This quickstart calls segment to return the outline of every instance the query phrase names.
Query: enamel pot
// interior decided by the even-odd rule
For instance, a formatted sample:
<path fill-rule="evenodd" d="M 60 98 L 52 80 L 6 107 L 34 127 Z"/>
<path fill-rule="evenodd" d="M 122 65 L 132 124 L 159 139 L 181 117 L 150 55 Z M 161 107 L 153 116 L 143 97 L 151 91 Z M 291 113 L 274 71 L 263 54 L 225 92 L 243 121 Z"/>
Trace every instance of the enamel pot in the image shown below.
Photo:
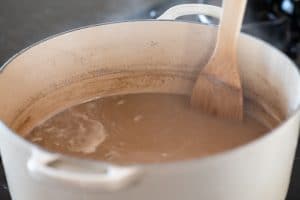
<path fill-rule="evenodd" d="M 220 200 L 284 200 L 288 189 L 293 161 L 298 138 L 300 93 L 300 77 L 296 67 L 285 55 L 265 42 L 245 34 L 240 35 L 238 46 L 238 56 L 245 101 L 245 112 L 256 116 L 269 126 L 278 125 L 265 135 L 249 143 L 227 151 L 203 158 L 196 158 L 192 160 L 158 164 L 119 166 L 103 162 L 85 160 L 47 151 L 23 139 L 36 124 L 67 107 L 103 96 L 130 93 L 157 93 L 190 94 L 198 72 L 207 62 L 214 49 L 217 27 L 188 22 L 174 21 L 179 16 L 194 14 L 201 14 L 219 18 L 221 9 L 217 7 L 198 4 L 176 6 L 170 9 L 157 20 L 137 21 L 91 26 L 77 29 L 48 38 L 22 51 L 7 62 L 2 68 L 0 76 L 0 146 L 2 159 L 11 194 L 13 200 L 51 200 L 55 199 L 68 200 L 181 200 L 185 199 Z"/>

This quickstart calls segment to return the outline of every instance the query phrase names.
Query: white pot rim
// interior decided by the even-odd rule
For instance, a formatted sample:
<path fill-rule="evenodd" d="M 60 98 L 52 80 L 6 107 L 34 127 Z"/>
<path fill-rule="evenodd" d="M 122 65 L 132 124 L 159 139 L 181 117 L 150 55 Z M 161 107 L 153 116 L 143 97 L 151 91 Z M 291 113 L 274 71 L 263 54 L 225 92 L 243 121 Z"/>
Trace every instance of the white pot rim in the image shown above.
<path fill-rule="evenodd" d="M 186 165 L 190 163 L 198 162 L 206 162 L 211 160 L 215 160 L 240 151 L 256 145 L 262 143 L 266 142 L 276 134 L 285 134 L 281 129 L 300 114 L 300 103 L 297 108 L 293 111 L 294 112 L 279 124 L 279 125 L 258 138 L 247 143 L 228 150 L 217 153 L 209 156 L 187 160 L 177 161 L 162 163 L 139 164 L 123 166 L 121 167 L 139 167 L 143 168 L 150 167 L 175 166 Z M 28 50 L 40 44 L 48 41 L 55 38 L 72 32 L 84 29 L 92 28 L 100 26 L 104 26 L 118 24 L 122 23 L 151 22 L 155 22 L 159 23 L 163 22 L 182 23 L 189 23 L 196 24 L 202 26 L 206 26 L 208 25 L 200 24 L 195 22 L 187 21 L 161 20 L 149 19 L 144 20 L 133 20 L 114 22 L 106 23 L 94 24 L 73 29 L 50 36 L 35 43 L 21 50 L 4 63 L 0 68 L 0 77 L 2 71 L 16 58 Z M 52 152 L 30 142 L 24 138 L 17 134 L 9 128 L 0 120 L 0 129 L 5 130 L 0 133 L 3 134 L 7 134 L 15 140 L 20 145 L 24 146 L 32 150 L 34 149 L 39 151 L 43 153 L 55 155 L 66 160 L 71 160 L 80 162 L 95 163 L 101 165 L 115 165 L 108 162 L 102 161 L 98 161 L 80 158 L 63 154 Z M 268 43 L 260 39 L 242 32 L 240 37 L 244 37 L 248 40 L 252 40 L 257 43 L 261 43 L 265 46 L 274 49 L 284 58 L 290 60 L 290 65 L 295 71 L 300 80 L 300 74 L 298 69 L 296 65 L 284 54 L 279 50 L 274 47 Z"/>

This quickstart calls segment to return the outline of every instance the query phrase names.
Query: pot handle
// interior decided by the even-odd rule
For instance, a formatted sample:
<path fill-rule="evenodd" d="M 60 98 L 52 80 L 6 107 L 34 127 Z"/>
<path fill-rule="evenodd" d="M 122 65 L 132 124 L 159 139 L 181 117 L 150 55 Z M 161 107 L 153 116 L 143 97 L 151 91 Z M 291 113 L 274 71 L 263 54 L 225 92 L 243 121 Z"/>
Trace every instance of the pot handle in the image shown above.
<path fill-rule="evenodd" d="M 36 148 L 32 150 L 32 154 L 27 163 L 27 168 L 31 176 L 36 179 L 45 183 L 53 184 L 57 185 L 61 184 L 66 187 L 72 187 L 96 190 L 113 191 L 119 190 L 128 186 L 136 182 L 138 178 L 142 171 L 137 167 L 132 166 L 130 167 L 124 167 L 116 166 L 108 164 L 103 164 L 99 169 L 99 163 L 93 168 L 93 172 L 89 172 L 78 162 L 68 163 L 68 160 L 63 160 L 59 154 L 46 153 Z M 59 162 L 64 163 L 69 166 L 67 169 L 54 165 Z M 96 168 L 97 172 L 94 172 Z"/>
<path fill-rule="evenodd" d="M 179 17 L 189 15 L 205 15 L 217 18 L 219 19 L 220 18 L 222 9 L 220 7 L 204 4 L 182 4 L 170 8 L 166 11 L 159 17 L 156 19 L 161 20 L 174 20 Z"/>

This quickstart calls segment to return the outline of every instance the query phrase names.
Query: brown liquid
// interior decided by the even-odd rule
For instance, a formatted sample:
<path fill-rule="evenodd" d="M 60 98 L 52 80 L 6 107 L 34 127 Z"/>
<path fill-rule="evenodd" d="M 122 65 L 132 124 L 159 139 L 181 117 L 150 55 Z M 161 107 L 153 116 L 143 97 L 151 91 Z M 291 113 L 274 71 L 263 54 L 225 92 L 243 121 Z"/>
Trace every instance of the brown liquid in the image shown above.
<path fill-rule="evenodd" d="M 40 126 L 35 128 L 27 137 L 31 141 L 53 151 L 62 152 L 70 155 L 122 164 L 135 163 L 145 163 L 162 162 L 197 158 L 224 151 L 248 142 L 260 136 L 269 130 L 247 115 L 243 122 L 228 121 L 215 118 L 191 109 L 189 103 L 189 97 L 178 95 L 154 94 L 133 94 L 131 95 L 108 97 L 93 101 L 73 107 L 53 117 Z"/>

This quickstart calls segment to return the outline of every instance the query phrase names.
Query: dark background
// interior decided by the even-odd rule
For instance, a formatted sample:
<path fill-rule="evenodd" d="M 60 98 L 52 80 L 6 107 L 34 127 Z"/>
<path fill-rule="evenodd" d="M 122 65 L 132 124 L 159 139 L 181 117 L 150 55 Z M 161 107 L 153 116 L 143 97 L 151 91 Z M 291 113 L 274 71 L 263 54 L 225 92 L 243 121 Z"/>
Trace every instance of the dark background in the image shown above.
<path fill-rule="evenodd" d="M 165 10 L 170 7 L 179 3 L 189 3 L 194 2 L 207 3 L 217 5 L 221 5 L 221 0 L 120 0 L 36 0 L 0 0 L 0 66 L 15 53 L 31 44 L 51 35 L 75 28 L 92 24 L 97 24 L 105 22 L 109 22 L 127 20 L 155 18 Z M 300 66 L 299 20 L 299 0 L 248 0 L 247 11 L 243 27 L 243 31 L 256 36 L 272 44 L 284 52 Z M 287 200 L 300 200 L 300 149 L 298 149 L 295 161 L 291 183 Z M 10 200 L 3 170 L 0 161 L 0 200 Z M 190 20 L 202 21 L 196 17 L 188 18 Z"/>

